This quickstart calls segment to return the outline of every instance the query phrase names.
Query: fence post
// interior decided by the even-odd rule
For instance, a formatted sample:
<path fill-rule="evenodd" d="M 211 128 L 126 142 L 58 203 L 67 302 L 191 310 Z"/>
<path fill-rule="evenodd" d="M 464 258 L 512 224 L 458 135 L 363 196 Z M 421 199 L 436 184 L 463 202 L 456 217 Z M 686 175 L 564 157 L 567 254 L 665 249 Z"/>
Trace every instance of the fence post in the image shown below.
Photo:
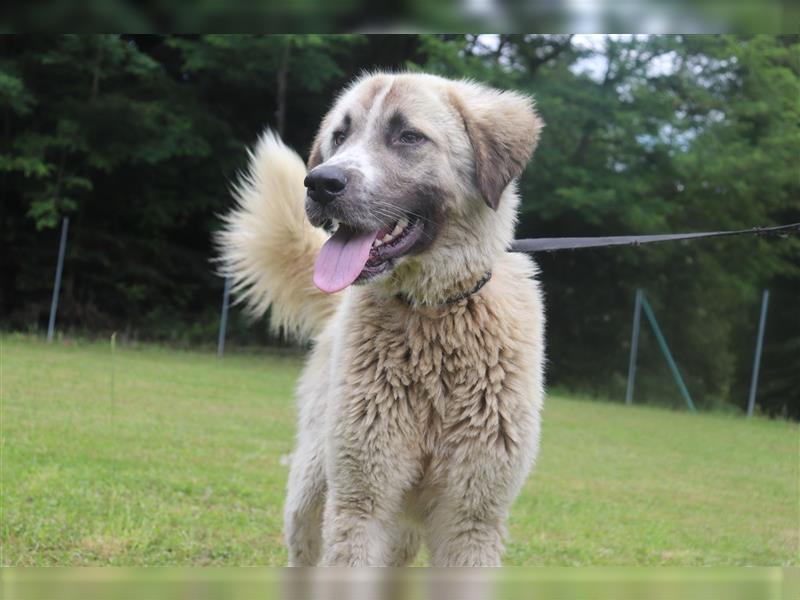
<path fill-rule="evenodd" d="M 69 224 L 69 217 L 64 216 L 62 220 L 62 227 L 57 264 L 48 326 L 47 341 L 51 342 L 53 338 L 61 283 L 67 236 Z"/>
<path fill-rule="evenodd" d="M 748 401 L 747 416 L 751 417 L 754 411 L 755 401 L 758 383 L 765 325 L 769 300 L 769 290 L 766 289 L 763 291 L 759 323 L 751 382 Z"/>
<path fill-rule="evenodd" d="M 115 356 L 116 336 L 116 332 L 112 332 L 110 339 L 111 360 L 110 381 L 110 408 L 111 418 L 114 419 L 115 409 Z"/>
<path fill-rule="evenodd" d="M 654 314 L 646 298 L 642 295 L 642 306 L 656 336 L 659 345 L 666 359 L 678 386 L 689 408 L 692 412 L 696 412 L 696 409 L 686 386 L 681 376 L 677 366 L 670 352 L 665 339 L 659 327 Z"/>
<path fill-rule="evenodd" d="M 633 396 L 636 372 L 636 366 L 638 351 L 638 344 L 640 332 L 641 300 L 642 293 L 640 289 L 636 289 L 632 331 L 631 344 L 626 394 L 625 405 L 631 405 L 633 401 Z"/>
<path fill-rule="evenodd" d="M 229 304 L 230 282 L 231 282 L 230 278 L 226 278 L 224 283 L 223 300 L 222 304 L 217 353 L 218 357 L 222 357 L 224 353 L 225 340 L 228 314 Z"/>

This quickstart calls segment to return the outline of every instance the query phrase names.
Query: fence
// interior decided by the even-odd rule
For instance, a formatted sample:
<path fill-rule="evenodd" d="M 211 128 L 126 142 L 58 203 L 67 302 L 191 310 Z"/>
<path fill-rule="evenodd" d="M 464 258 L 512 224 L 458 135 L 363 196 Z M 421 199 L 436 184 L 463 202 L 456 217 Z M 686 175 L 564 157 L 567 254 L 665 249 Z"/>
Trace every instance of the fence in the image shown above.
<path fill-rule="evenodd" d="M 641 313 L 644 313 L 656 338 L 659 347 L 667 363 L 678 388 L 690 411 L 696 412 L 696 408 L 691 396 L 656 318 L 651 306 L 640 288 L 635 293 L 630 356 L 625 401 L 627 405 L 632 405 L 634 396 L 639 340 L 641 329 Z M 750 389 L 748 399 L 747 416 L 751 417 L 754 411 L 760 367 L 769 296 L 769 290 L 764 290 L 762 299 Z"/>
<path fill-rule="evenodd" d="M 800 224 L 732 231 L 642 236 L 618 236 L 587 238 L 543 238 L 515 241 L 512 250 L 522 252 L 531 252 L 641 244 L 706 237 L 715 237 L 748 233 L 760 233 L 796 231 Z M 696 412 L 696 407 L 649 302 L 641 290 L 637 290 L 635 296 L 631 343 L 625 402 L 628 406 L 633 403 L 642 312 L 644 312 L 679 390 L 690 411 Z M 764 290 L 762 299 L 751 380 L 747 406 L 747 417 L 752 416 L 755 406 L 769 299 L 769 290 Z M 53 341 L 69 224 L 69 217 L 63 217 L 62 226 L 48 327 L 47 340 Z M 224 282 L 217 347 L 217 355 L 221 358 L 224 354 L 230 299 L 231 280 L 227 277 Z"/>

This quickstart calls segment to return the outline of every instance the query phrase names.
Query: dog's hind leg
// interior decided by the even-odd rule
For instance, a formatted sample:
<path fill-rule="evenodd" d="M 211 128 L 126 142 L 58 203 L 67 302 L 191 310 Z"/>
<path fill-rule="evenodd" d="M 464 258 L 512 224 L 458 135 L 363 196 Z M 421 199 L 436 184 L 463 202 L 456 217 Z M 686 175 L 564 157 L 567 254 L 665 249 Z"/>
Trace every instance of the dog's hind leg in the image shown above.
<path fill-rule="evenodd" d="M 289 478 L 287 498 L 285 508 L 285 518 L 284 533 L 289 555 L 289 566 L 313 566 L 317 564 L 320 555 L 322 542 L 322 522 L 326 491 L 323 457 L 321 444 L 315 445 L 299 446 L 293 456 Z"/>
<path fill-rule="evenodd" d="M 413 562 L 419 551 L 421 542 L 421 538 L 417 528 L 413 524 L 401 521 L 396 525 L 396 529 L 391 535 L 391 541 L 389 545 L 389 555 L 388 566 L 398 567 L 405 566 Z"/>

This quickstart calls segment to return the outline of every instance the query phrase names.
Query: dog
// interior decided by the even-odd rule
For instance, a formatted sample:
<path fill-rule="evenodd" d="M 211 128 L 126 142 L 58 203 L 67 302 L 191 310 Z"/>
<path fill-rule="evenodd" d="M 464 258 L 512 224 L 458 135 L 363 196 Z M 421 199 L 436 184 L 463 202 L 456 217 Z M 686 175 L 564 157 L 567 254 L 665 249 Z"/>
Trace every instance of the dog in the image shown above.
<path fill-rule="evenodd" d="M 518 204 L 516 181 L 531 158 L 543 126 L 531 98 L 518 92 L 496 90 L 475 82 L 414 73 L 374 73 L 361 76 L 342 92 L 321 123 L 306 164 L 272 133 L 266 131 L 251 154 L 249 169 L 235 187 L 236 203 L 217 238 L 223 274 L 232 279 L 234 292 L 256 316 L 270 310 L 271 325 L 314 343 L 297 389 L 299 428 L 289 474 L 284 531 L 290 565 L 401 566 L 413 561 L 423 541 L 433 566 L 500 566 L 508 513 L 537 457 L 543 399 L 544 313 L 535 264 L 528 256 L 507 252 L 513 238 Z"/>

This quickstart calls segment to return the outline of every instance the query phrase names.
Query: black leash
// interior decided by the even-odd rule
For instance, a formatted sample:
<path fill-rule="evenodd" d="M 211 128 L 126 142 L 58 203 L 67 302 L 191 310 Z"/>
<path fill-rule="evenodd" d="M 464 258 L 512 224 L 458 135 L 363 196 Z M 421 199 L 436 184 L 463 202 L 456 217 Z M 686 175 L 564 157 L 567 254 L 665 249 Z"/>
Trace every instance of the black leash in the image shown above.
<path fill-rule="evenodd" d="M 800 223 L 793 224 L 737 230 L 708 232 L 632 236 L 567 237 L 536 238 L 516 240 L 512 243 L 511 251 L 531 253 L 536 252 L 548 252 L 572 249 L 619 246 L 638 246 L 643 244 L 700 238 L 706 238 L 746 234 L 769 235 L 784 233 L 797 233 L 800 229 Z"/>
<path fill-rule="evenodd" d="M 620 246 L 637 246 L 644 244 L 671 241 L 749 234 L 754 234 L 764 236 L 800 232 L 800 223 L 793 224 L 737 230 L 672 234 L 666 234 L 631 236 L 564 237 L 536 238 L 513 240 L 510 251 L 527 253 L 542 252 L 550 252 L 564 250 L 588 248 Z M 489 270 L 471 289 L 457 294 L 445 300 L 442 304 L 449 305 L 470 297 L 479 291 L 491 278 L 492 274 Z M 412 304 L 404 295 L 398 293 L 397 298 L 407 304 Z"/>

